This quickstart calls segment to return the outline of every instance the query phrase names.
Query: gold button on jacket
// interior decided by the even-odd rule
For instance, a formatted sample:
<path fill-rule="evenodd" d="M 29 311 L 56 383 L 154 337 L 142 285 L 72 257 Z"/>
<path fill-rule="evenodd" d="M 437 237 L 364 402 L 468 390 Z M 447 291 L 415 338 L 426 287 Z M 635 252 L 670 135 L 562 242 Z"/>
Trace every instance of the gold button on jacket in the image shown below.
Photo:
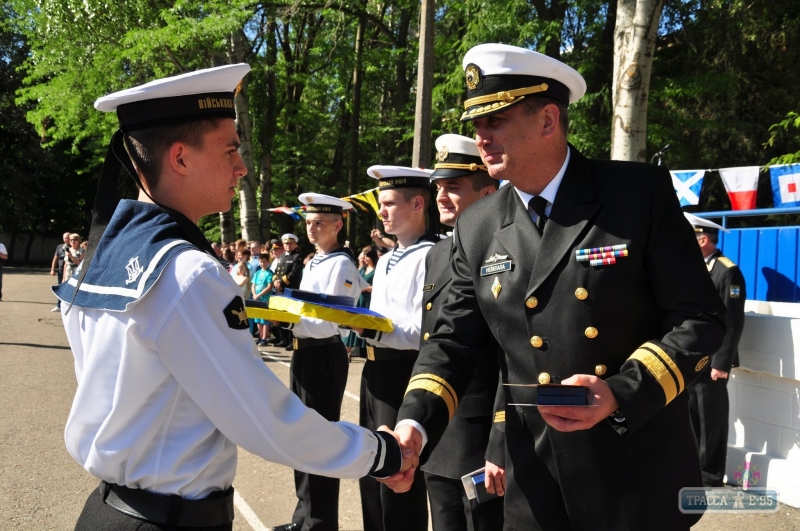
<path fill-rule="evenodd" d="M 423 336 L 423 340 L 427 341 L 429 339 L 430 335 L 430 334 L 426 332 Z"/>
<path fill-rule="evenodd" d="M 595 368 L 595 373 L 597 377 L 602 376 L 606 373 L 607 369 L 608 368 L 604 365 L 597 365 Z"/>
<path fill-rule="evenodd" d="M 584 300 L 589 297 L 588 296 L 588 292 L 585 288 L 581 287 L 576 289 L 575 293 L 575 297 L 579 300 Z"/>
<path fill-rule="evenodd" d="M 538 375 L 538 382 L 541 384 L 549 384 L 551 380 L 551 378 L 549 374 L 545 372 L 542 373 Z"/>
<path fill-rule="evenodd" d="M 597 337 L 598 333 L 599 333 L 597 329 L 591 326 L 586 328 L 585 332 L 585 336 L 590 339 Z"/>
<path fill-rule="evenodd" d="M 535 297 L 529 297 L 525 302 L 526 306 L 531 309 L 535 308 L 538 304 L 538 299 Z"/>
<path fill-rule="evenodd" d="M 541 337 L 537 336 L 533 336 L 530 340 L 530 344 L 535 348 L 539 348 L 543 345 L 543 341 Z"/>
<path fill-rule="evenodd" d="M 430 302 L 428 302 L 426 306 L 426 310 L 430 311 L 432 308 L 432 303 Z"/>

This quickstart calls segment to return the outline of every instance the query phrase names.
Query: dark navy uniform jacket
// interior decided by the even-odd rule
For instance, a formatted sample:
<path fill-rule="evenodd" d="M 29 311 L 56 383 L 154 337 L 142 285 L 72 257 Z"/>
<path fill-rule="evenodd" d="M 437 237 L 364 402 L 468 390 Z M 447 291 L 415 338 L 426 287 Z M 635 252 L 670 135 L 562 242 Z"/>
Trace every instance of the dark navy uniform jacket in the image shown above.
<path fill-rule="evenodd" d="M 680 514 L 677 503 L 680 487 L 703 486 L 685 389 L 719 348 L 725 333 L 725 310 L 710 280 L 692 229 L 681 212 L 667 169 L 645 164 L 589 160 L 572 148 L 572 154 L 541 237 L 513 186 L 507 186 L 472 206 L 457 219 L 451 283 L 432 335 L 422 348 L 398 419 L 414 419 L 424 427 L 431 442 L 439 439 L 447 426 L 452 403 L 462 399 L 483 354 L 497 342 L 504 354 L 499 360 L 503 383 L 557 382 L 574 374 L 597 374 L 605 380 L 617 398 L 624 422 L 602 421 L 590 429 L 566 434 L 546 425 L 536 407 L 506 406 L 506 526 L 515 529 L 686 529 L 700 517 Z M 577 251 L 613 246 L 628 251 L 601 266 L 577 259 Z M 506 404 L 534 402 L 528 387 L 505 387 Z"/>

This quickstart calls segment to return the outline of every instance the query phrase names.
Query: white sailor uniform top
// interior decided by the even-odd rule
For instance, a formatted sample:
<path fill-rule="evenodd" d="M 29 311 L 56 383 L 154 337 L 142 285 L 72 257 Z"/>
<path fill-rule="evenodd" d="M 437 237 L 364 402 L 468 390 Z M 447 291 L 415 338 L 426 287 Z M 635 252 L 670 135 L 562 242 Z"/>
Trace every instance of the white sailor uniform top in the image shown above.
<path fill-rule="evenodd" d="M 329 295 L 344 296 L 350 297 L 357 301 L 363 289 L 369 286 L 362 278 L 350 256 L 341 250 L 328 254 L 318 252 L 305 268 L 299 290 Z M 291 329 L 295 337 L 302 339 L 307 338 L 328 338 L 340 333 L 340 329 L 336 323 L 315 318 L 301 317 L 300 322 L 284 326 Z"/>
<path fill-rule="evenodd" d="M 367 343 L 376 347 L 403 350 L 419 350 L 423 292 L 425 273 L 425 257 L 434 243 L 423 239 L 404 249 L 393 248 L 390 252 L 382 256 L 376 265 L 370 309 L 392 320 L 394 330 L 389 333 L 375 332 L 374 338 L 367 338 Z"/>
<path fill-rule="evenodd" d="M 237 445 L 270 461 L 315 474 L 355 479 L 371 472 L 378 476 L 396 471 L 383 469 L 394 451 L 384 438 L 347 422 L 331 423 L 304 405 L 265 365 L 251 339 L 239 287 L 217 260 L 179 239 L 183 233 L 169 216 L 153 204 L 125 200 L 117 207 L 70 311 L 62 317 L 74 356 L 78 387 L 64 434 L 69 453 L 91 474 L 107 482 L 195 500 L 232 485 L 237 465 Z M 75 278 L 54 289 L 66 310 L 75 290 Z"/>

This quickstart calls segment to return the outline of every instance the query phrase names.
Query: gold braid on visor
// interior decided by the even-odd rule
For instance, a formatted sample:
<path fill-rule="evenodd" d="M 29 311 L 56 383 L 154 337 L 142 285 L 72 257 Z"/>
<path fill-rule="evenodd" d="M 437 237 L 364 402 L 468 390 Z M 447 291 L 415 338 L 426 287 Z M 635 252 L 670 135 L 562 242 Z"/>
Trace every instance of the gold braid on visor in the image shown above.
<path fill-rule="evenodd" d="M 445 169 L 476 171 L 478 170 L 487 171 L 487 167 L 484 165 L 479 165 L 475 163 L 467 164 L 440 163 L 439 163 L 434 165 L 434 170 Z"/>
<path fill-rule="evenodd" d="M 539 85 L 507 91 L 501 91 L 493 94 L 471 98 L 465 101 L 464 108 L 468 109 L 473 106 L 486 103 L 499 102 L 511 103 L 518 97 L 546 91 L 549 88 L 547 83 L 543 83 Z"/>

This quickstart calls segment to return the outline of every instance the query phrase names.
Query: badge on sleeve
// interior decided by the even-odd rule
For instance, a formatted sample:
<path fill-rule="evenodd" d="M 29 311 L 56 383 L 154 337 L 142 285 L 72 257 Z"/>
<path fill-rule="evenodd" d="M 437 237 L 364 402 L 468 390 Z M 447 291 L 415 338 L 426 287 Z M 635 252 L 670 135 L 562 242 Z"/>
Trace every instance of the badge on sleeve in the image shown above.
<path fill-rule="evenodd" d="M 240 296 L 235 296 L 223 311 L 227 323 L 230 328 L 240 330 L 249 329 L 249 323 L 246 312 L 244 301 Z"/>
<path fill-rule="evenodd" d="M 739 298 L 741 293 L 741 289 L 740 286 L 736 285 L 731 285 L 729 291 L 731 299 L 732 298 Z"/>

